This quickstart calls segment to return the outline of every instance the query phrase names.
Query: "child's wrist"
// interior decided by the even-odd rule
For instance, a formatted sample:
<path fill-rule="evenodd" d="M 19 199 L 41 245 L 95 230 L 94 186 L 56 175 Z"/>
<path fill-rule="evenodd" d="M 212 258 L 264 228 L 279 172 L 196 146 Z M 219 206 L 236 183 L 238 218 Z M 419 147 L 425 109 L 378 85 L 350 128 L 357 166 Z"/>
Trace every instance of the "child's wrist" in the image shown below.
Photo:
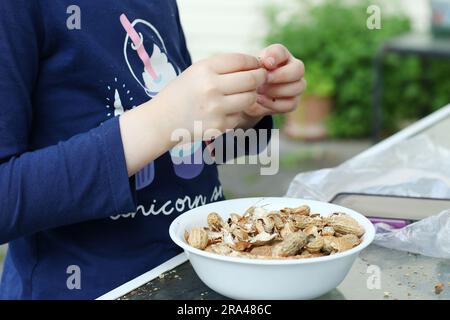
<path fill-rule="evenodd" d="M 147 120 L 148 118 L 146 131 L 150 134 L 157 134 L 161 141 L 164 145 L 165 149 L 169 150 L 175 146 L 178 142 L 173 137 L 173 133 L 176 129 L 180 127 L 172 113 L 172 111 L 168 106 L 162 105 L 159 99 L 154 98 L 143 105 L 146 114 L 144 116 Z"/>

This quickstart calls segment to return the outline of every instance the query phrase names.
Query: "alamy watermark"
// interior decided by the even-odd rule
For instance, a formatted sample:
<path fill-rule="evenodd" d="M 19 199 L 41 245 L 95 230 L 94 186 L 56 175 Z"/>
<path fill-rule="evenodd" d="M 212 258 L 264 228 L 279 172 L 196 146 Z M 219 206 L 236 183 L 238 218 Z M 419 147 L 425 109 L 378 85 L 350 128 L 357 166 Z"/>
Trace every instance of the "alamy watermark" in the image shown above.
<path fill-rule="evenodd" d="M 367 289 L 372 290 L 377 290 L 381 289 L 381 270 L 379 266 L 375 265 L 369 265 L 367 268 L 366 273 L 369 274 L 369 275 L 366 282 Z"/>
<path fill-rule="evenodd" d="M 77 265 L 71 265 L 67 267 L 66 272 L 69 275 L 66 281 L 66 285 L 69 290 L 81 290 L 81 268 Z"/>
<path fill-rule="evenodd" d="M 367 7 L 367 11 L 366 11 L 369 16 L 366 21 L 366 25 L 369 30 L 372 30 L 381 29 L 381 8 L 377 5 L 371 5 Z"/>
<path fill-rule="evenodd" d="M 79 6 L 75 5 L 71 5 L 67 7 L 66 12 L 69 15 L 66 21 L 66 25 L 68 30 L 80 30 L 81 28 L 81 10 Z"/>
<path fill-rule="evenodd" d="M 171 141 L 179 142 L 177 146 L 171 150 L 173 164 L 214 164 L 260 164 L 260 175 L 274 175 L 278 173 L 279 169 L 279 129 L 239 129 L 227 130 L 225 134 L 216 129 L 211 129 L 203 130 L 203 126 L 201 121 L 194 122 L 194 129 L 193 136 L 188 129 L 180 128 L 174 131 L 171 136 Z M 200 135 L 205 141 L 212 137 L 217 137 L 203 150 L 199 147 L 202 144 L 194 141 L 193 137 L 199 137 Z"/>

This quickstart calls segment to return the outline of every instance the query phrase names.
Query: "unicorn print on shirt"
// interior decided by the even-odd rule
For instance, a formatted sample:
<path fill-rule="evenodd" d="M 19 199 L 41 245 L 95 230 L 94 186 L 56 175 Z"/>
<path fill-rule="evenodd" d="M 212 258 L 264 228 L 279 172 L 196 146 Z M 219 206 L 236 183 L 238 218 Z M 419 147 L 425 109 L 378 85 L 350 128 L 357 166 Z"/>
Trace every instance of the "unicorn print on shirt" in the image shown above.
<path fill-rule="evenodd" d="M 128 67 L 135 80 L 139 83 L 149 97 L 154 97 L 172 80 L 176 78 L 180 70 L 176 70 L 170 61 L 168 60 L 167 51 L 163 40 L 156 28 L 148 22 L 141 19 L 137 19 L 131 23 L 124 13 L 120 17 L 121 23 L 127 34 L 124 43 L 123 51 L 125 60 Z M 152 54 L 150 57 L 145 44 L 144 34 L 149 34 L 150 39 L 153 43 L 151 44 Z M 142 65 L 133 66 L 130 55 L 137 55 Z M 157 41 L 161 47 L 157 46 Z M 142 28 L 142 32 L 138 31 Z"/>
<path fill-rule="evenodd" d="M 133 77 L 138 83 L 149 97 L 152 98 L 158 94 L 168 83 L 176 78 L 181 71 L 171 63 L 164 41 L 157 29 L 150 23 L 141 19 L 136 19 L 131 23 L 124 13 L 120 17 L 120 21 L 126 33 L 123 49 L 124 59 Z M 202 153 L 203 144 L 200 142 L 173 148 L 170 152 L 175 174 L 182 179 L 191 179 L 197 177 L 203 170 L 204 164 L 194 164 L 192 160 L 198 153 Z M 151 162 L 139 172 L 135 176 L 136 186 L 136 191 L 151 185 L 155 177 L 155 162 Z M 149 55 L 148 47 L 152 50 Z"/>

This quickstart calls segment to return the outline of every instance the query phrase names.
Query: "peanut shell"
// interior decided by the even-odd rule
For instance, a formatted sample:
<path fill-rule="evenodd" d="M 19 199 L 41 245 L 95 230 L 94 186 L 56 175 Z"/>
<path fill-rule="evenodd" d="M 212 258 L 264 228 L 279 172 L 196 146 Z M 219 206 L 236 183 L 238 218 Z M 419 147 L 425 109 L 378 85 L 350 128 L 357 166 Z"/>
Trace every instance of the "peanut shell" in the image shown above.
<path fill-rule="evenodd" d="M 188 243 L 195 248 L 200 249 L 202 250 L 206 248 L 208 244 L 208 233 L 202 228 L 193 228 L 189 234 L 188 239 Z"/>
<path fill-rule="evenodd" d="M 297 254 L 303 247 L 307 242 L 305 233 L 298 231 L 288 235 L 284 240 L 277 244 L 273 248 L 273 256 L 284 257 L 293 256 Z"/>

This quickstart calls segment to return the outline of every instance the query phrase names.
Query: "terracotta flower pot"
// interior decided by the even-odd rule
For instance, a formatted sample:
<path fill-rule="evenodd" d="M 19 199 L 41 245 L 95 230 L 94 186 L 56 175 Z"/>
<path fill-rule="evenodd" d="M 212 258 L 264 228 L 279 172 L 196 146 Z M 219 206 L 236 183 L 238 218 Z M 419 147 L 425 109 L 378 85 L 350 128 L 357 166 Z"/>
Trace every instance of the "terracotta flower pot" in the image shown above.
<path fill-rule="evenodd" d="M 293 139 L 298 139 L 311 141 L 312 140 L 320 140 L 327 137 L 327 130 L 325 122 L 331 111 L 333 104 L 333 99 L 326 97 L 320 97 L 311 95 L 302 98 L 297 109 L 287 115 L 286 121 L 282 130 L 285 135 Z"/>

